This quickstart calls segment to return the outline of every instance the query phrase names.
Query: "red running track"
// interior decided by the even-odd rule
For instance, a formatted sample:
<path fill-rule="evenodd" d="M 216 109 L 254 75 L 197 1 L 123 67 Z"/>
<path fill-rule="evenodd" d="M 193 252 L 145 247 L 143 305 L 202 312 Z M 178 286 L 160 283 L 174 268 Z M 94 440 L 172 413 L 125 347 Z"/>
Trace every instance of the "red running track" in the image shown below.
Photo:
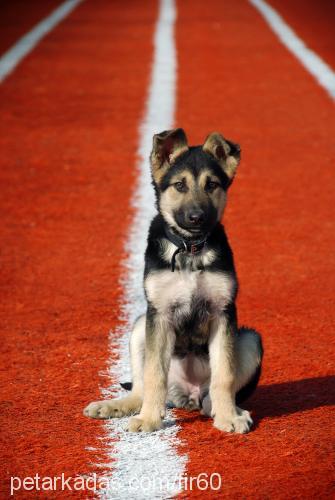
<path fill-rule="evenodd" d="M 129 203 L 134 177 L 135 153 L 138 141 L 138 126 L 143 110 L 152 53 L 152 34 L 157 15 L 156 3 L 149 1 L 144 12 L 135 1 L 127 6 L 106 0 L 83 3 L 42 42 L 5 82 L 0 89 L 2 115 L 0 136 L 1 160 L 1 259 L 2 331 L 1 364 L 3 368 L 1 390 L 1 469 L 7 481 L 9 476 L 56 476 L 64 472 L 66 477 L 93 471 L 92 463 L 107 461 L 100 439 L 104 432 L 101 423 L 82 417 L 82 410 L 89 400 L 99 398 L 99 372 L 105 369 L 109 352 L 108 333 L 119 321 L 119 304 L 122 291 L 119 286 L 120 262 L 125 256 L 123 244 L 131 217 Z M 88 447 L 101 449 L 97 457 Z M 7 497 L 8 482 L 1 484 Z M 35 2 L 38 12 L 42 2 Z"/>
<path fill-rule="evenodd" d="M 331 250 L 335 244 L 334 200 L 335 196 L 334 168 L 335 144 L 332 138 L 335 127 L 335 104 L 278 41 L 254 8 L 245 2 L 213 0 L 206 10 L 202 1 L 178 1 L 179 16 L 177 38 L 180 71 L 179 78 L 177 123 L 183 125 L 194 142 L 201 142 L 209 130 L 218 129 L 242 144 L 242 162 L 230 195 L 225 221 L 235 255 L 241 290 L 238 303 L 240 323 L 257 327 L 263 334 L 265 349 L 264 371 L 260 388 L 246 406 L 253 412 L 256 423 L 255 431 L 243 436 L 227 436 L 211 428 L 208 421 L 193 416 L 186 419 L 180 436 L 186 441 L 190 456 L 188 472 L 193 476 L 205 471 L 222 473 L 224 498 L 329 498 L 331 488 L 334 428 L 331 424 L 334 384 L 332 364 L 333 348 L 335 255 Z M 197 492 L 194 497 L 211 498 L 211 493 Z"/>
<path fill-rule="evenodd" d="M 334 69 L 335 65 L 335 39 L 334 35 L 335 15 L 335 3 L 331 0 L 321 0 L 317 2 L 312 2 L 301 0 L 270 0 L 270 5 L 276 9 L 284 19 L 305 43 L 308 47 L 314 51 L 328 64 Z"/>
<path fill-rule="evenodd" d="M 1 469 L 7 481 L 10 475 L 69 475 L 92 473 L 94 461 L 105 463 L 102 424 L 82 417 L 81 409 L 89 400 L 99 398 L 99 386 L 106 383 L 98 374 L 106 367 L 108 355 L 108 332 L 119 324 L 122 290 L 118 284 L 126 237 L 131 218 L 130 199 L 134 182 L 135 153 L 138 143 L 138 127 L 143 111 L 152 54 L 152 33 L 157 14 L 156 2 L 128 2 L 126 10 L 121 3 L 98 0 L 82 4 L 50 34 L 1 86 L 1 157 L 2 265 L 0 271 L 3 320 L 1 358 Z M 224 486 L 219 498 L 330 498 L 332 489 L 333 392 L 334 380 L 332 367 L 334 315 L 334 198 L 335 118 L 334 103 L 278 41 L 260 16 L 247 2 L 184 0 L 178 2 L 177 43 L 179 74 L 176 124 L 185 128 L 192 143 L 201 142 L 210 130 L 217 129 L 242 144 L 243 160 L 231 193 L 225 220 L 234 251 L 241 288 L 239 303 L 240 322 L 256 327 L 263 333 L 266 353 L 261 387 L 247 405 L 252 411 L 257 428 L 246 436 L 227 436 L 213 429 L 210 422 L 197 414 L 180 413 L 181 436 L 189 453 L 188 474 L 221 473 Z M 328 44 L 329 10 L 320 15 L 320 5 L 309 5 L 300 16 L 296 2 L 282 4 L 284 18 L 316 50 Z M 20 10 L 19 21 L 6 30 L 2 51 L 45 15 L 45 4 L 35 0 L 27 18 L 22 2 L 9 2 Z M 182 496 L 213 498 L 211 492 L 195 491 Z M 331 65 L 331 55 L 320 49 L 319 54 Z M 316 15 L 325 29 L 314 30 Z M 8 483 L 4 483 L 3 494 L 8 497 Z M 88 451 L 87 446 L 101 451 Z"/>
<path fill-rule="evenodd" d="M 29 8 L 27 8 L 27 0 L 16 0 L 12 1 L 6 0 L 0 0 L 0 34 L 0 53 L 1 55 L 17 42 L 17 40 L 29 31 L 44 18 L 49 15 L 51 11 L 61 4 L 60 0 L 29 0 Z"/>

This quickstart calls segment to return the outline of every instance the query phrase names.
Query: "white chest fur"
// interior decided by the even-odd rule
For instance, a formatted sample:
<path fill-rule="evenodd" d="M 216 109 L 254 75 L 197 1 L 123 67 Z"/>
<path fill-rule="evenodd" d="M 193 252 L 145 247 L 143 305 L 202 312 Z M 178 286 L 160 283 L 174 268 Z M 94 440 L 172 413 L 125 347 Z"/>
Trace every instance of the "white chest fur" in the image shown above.
<path fill-rule="evenodd" d="M 159 313 L 167 314 L 175 307 L 181 308 L 186 314 L 188 308 L 190 308 L 194 299 L 201 299 L 209 302 L 214 310 L 222 310 L 231 300 L 235 292 L 236 283 L 232 276 L 228 273 L 214 271 L 177 271 L 173 273 L 169 270 L 163 270 L 150 273 L 145 280 L 145 288 L 148 299 Z"/>

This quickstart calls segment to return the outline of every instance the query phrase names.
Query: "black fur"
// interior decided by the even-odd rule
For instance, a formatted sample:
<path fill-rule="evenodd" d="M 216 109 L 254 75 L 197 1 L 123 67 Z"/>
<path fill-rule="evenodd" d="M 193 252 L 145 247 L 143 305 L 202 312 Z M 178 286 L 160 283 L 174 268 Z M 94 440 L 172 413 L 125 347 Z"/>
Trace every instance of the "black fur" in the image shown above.
<path fill-rule="evenodd" d="M 166 232 L 164 228 L 166 223 L 161 214 L 157 214 L 151 223 L 149 231 L 147 247 L 145 254 L 145 264 L 144 279 L 151 272 L 170 268 L 170 264 L 163 259 L 162 252 L 162 245 L 161 241 L 166 238 Z M 233 255 L 223 226 L 218 222 L 207 239 L 206 246 L 209 249 L 214 249 L 217 254 L 216 260 L 204 268 L 206 270 L 231 272 L 237 281 L 234 265 Z"/>
<path fill-rule="evenodd" d="M 256 371 L 246 385 L 239 390 L 236 395 L 236 404 L 239 405 L 250 397 L 253 393 L 257 387 L 261 375 L 262 367 L 262 363 L 260 363 Z M 254 330 L 246 327 L 241 327 L 238 331 L 238 335 L 243 335 L 244 332 L 248 331 L 252 331 L 257 339 L 259 348 L 260 357 L 262 360 L 264 351 L 263 349 L 262 340 L 260 334 Z"/>
<path fill-rule="evenodd" d="M 182 170 L 189 170 L 196 178 L 205 167 L 210 168 L 213 172 L 220 180 L 223 189 L 227 190 L 231 181 L 211 155 L 203 151 L 202 146 L 192 146 L 184 153 L 178 157 L 173 165 L 173 168 L 169 169 L 167 173 L 160 183 L 159 187 L 162 192 L 169 186 L 169 182 L 172 176 Z"/>

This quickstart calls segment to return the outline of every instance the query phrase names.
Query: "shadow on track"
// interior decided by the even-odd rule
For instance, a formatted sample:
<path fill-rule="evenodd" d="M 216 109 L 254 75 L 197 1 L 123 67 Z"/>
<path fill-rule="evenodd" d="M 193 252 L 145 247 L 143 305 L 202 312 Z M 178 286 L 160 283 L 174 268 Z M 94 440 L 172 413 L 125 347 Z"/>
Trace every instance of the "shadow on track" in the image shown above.
<path fill-rule="evenodd" d="M 256 390 L 253 396 L 242 405 L 242 407 L 252 412 L 252 417 L 256 428 L 261 420 L 268 418 L 274 418 L 315 409 L 321 407 L 335 405 L 335 376 L 328 376 L 311 378 L 268 385 L 260 385 Z M 189 412 L 179 410 L 182 421 L 190 423 L 194 421 L 207 420 L 208 417 L 203 417 L 197 412 Z"/>
<path fill-rule="evenodd" d="M 335 404 L 335 376 L 330 376 L 317 377 L 262 386 L 260 385 L 251 399 L 247 402 L 247 406 L 252 409 L 256 422 L 268 417 L 278 417 L 321 407 L 326 406 L 330 406 Z"/>

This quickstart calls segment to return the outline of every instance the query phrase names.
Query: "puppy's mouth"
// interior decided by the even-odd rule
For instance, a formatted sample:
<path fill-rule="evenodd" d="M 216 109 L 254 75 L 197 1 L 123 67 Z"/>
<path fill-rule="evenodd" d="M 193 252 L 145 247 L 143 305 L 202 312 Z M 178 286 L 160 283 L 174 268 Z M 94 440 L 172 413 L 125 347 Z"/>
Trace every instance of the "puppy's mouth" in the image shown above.
<path fill-rule="evenodd" d="M 191 235 L 198 236 L 196 237 L 202 236 L 202 235 L 207 233 L 209 231 L 208 230 L 207 226 L 203 225 L 198 225 L 196 226 L 192 225 L 192 226 L 184 224 L 179 224 L 180 229 L 181 229 L 188 232 Z"/>
<path fill-rule="evenodd" d="M 212 217 L 204 216 L 202 220 L 191 222 L 186 218 L 188 218 L 187 214 L 181 213 L 183 214 L 173 214 L 174 225 L 177 231 L 178 231 L 185 236 L 191 239 L 200 239 L 207 235 L 213 227 L 214 218 L 212 221 Z"/>

